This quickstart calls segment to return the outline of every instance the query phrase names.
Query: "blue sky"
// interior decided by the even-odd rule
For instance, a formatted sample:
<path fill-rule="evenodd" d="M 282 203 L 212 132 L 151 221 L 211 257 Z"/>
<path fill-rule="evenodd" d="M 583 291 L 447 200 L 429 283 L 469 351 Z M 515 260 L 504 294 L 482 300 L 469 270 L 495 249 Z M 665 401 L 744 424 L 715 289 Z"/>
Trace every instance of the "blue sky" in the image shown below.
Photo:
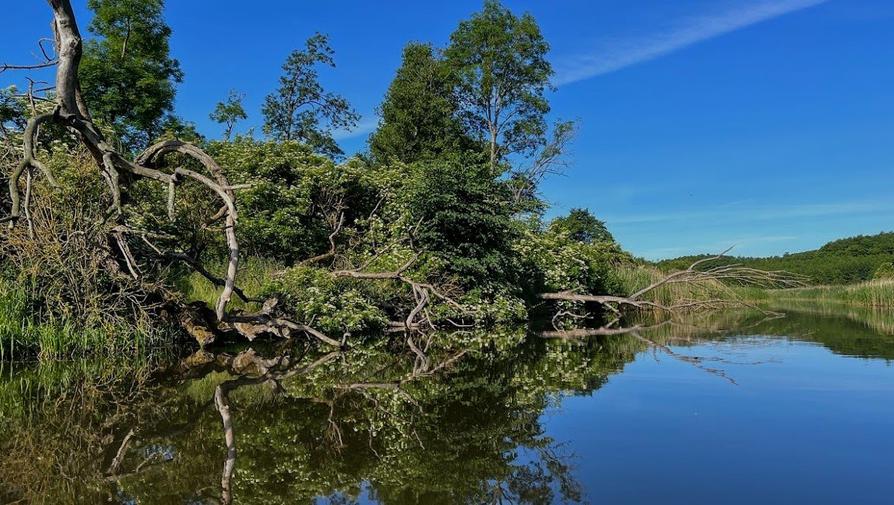
<path fill-rule="evenodd" d="M 580 120 L 580 129 L 566 174 L 547 181 L 542 189 L 555 214 L 585 206 L 603 219 L 622 244 L 634 254 L 653 259 L 700 252 L 717 252 L 735 244 L 738 255 L 765 255 L 811 249 L 837 237 L 894 230 L 894 4 L 888 0 L 527 0 L 505 2 L 515 12 L 532 12 L 552 46 L 557 88 L 551 95 L 554 118 Z M 250 118 L 238 130 L 261 125 L 260 103 L 275 86 L 283 59 L 316 30 L 330 35 L 338 67 L 323 74 L 324 85 L 348 98 L 363 116 L 358 131 L 338 134 L 348 153 L 364 148 L 367 135 L 376 123 L 375 111 L 399 63 L 402 46 L 412 40 L 444 45 L 458 22 L 480 8 L 479 1 L 417 2 L 256 0 L 252 2 L 168 0 L 166 16 L 174 31 L 171 48 L 185 71 L 185 81 L 179 88 L 176 112 L 213 138 L 222 130 L 208 119 L 209 113 L 231 88 L 244 92 Z M 0 35 L 0 62 L 29 62 L 39 37 L 48 36 L 48 7 L 42 1 L 4 5 L 4 30 Z M 89 17 L 84 0 L 73 0 L 85 28 Z M 15 76 L 0 75 L 0 86 L 8 85 Z"/>

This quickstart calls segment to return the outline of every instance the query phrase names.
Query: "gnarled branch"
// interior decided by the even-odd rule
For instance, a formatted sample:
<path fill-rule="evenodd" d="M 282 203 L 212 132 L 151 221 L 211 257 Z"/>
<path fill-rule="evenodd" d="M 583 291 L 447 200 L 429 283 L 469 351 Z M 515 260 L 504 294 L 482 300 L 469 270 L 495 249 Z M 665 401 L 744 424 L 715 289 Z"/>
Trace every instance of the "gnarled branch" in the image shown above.
<path fill-rule="evenodd" d="M 234 190 L 215 161 L 200 148 L 181 141 L 166 141 L 153 145 L 134 161 L 129 161 L 112 146 L 92 121 L 88 108 L 81 95 L 78 72 L 82 55 L 83 41 L 69 0 L 48 0 L 53 12 L 53 25 L 57 58 L 55 87 L 57 106 L 53 113 L 33 116 L 25 127 L 23 158 L 9 180 L 9 189 L 12 206 L 10 215 L 1 220 L 14 223 L 21 215 L 21 203 L 19 181 L 24 172 L 33 168 L 41 171 L 51 184 L 55 184 L 54 176 L 36 156 L 35 149 L 38 127 L 43 123 L 54 122 L 66 127 L 77 134 L 94 159 L 109 187 L 112 197 L 112 213 L 115 218 L 121 215 L 122 186 L 137 178 L 144 178 L 162 183 L 169 192 L 169 214 L 176 185 L 185 178 L 193 179 L 208 188 L 223 201 L 226 220 L 225 232 L 229 251 L 227 271 L 215 310 L 216 318 L 222 322 L 226 320 L 226 307 L 236 289 L 235 281 L 238 265 L 239 250 L 235 232 L 237 217 Z M 169 174 L 155 167 L 166 154 L 176 152 L 197 160 L 210 173 L 211 178 L 187 168 L 178 168 Z M 113 232 L 128 268 L 134 277 L 138 275 L 136 263 L 120 233 Z"/>

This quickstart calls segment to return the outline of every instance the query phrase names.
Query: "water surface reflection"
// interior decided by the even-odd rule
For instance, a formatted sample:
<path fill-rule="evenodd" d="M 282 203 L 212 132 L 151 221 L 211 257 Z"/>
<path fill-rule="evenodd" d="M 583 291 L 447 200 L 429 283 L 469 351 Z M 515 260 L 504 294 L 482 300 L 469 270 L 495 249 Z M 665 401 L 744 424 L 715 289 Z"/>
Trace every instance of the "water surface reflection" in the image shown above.
<path fill-rule="evenodd" d="M 554 343 L 513 330 L 482 343 L 471 336 L 439 336 L 430 345 L 426 367 L 385 340 L 330 354 L 301 345 L 198 353 L 182 360 L 138 363 L 62 363 L 4 368 L 0 386 L 0 502 L 47 503 L 455 503 L 672 502 L 713 502 L 709 492 L 743 489 L 719 501 L 747 503 L 774 497 L 834 499 L 832 480 L 814 479 L 812 491 L 797 479 L 774 479 L 758 470 L 755 459 L 773 457 L 823 476 L 834 469 L 839 480 L 863 486 L 850 491 L 870 504 L 883 496 L 856 475 L 894 470 L 889 462 L 863 457 L 871 438 L 879 451 L 894 450 L 894 434 L 873 428 L 893 424 L 892 397 L 894 340 L 883 321 L 801 307 L 775 320 L 738 315 L 656 328 L 642 336 L 617 335 Z M 825 443 L 847 461 L 876 467 L 851 469 L 805 460 L 804 446 L 791 447 L 792 423 L 810 419 L 791 409 L 806 402 L 833 410 L 813 419 L 822 430 L 801 427 L 795 440 Z M 854 434 L 845 412 L 860 412 L 863 432 Z M 654 351 L 645 339 L 669 346 L 682 360 Z M 759 493 L 745 482 L 760 475 L 770 487 Z M 715 481 L 693 487 L 692 474 L 709 473 Z M 720 370 L 740 384 L 736 386 L 705 371 Z M 776 425 L 790 440 L 776 439 L 769 427 Z M 847 438 L 860 453 L 839 448 Z M 834 383 L 848 395 L 829 391 Z M 739 477 L 720 471 L 737 468 Z M 762 439 L 760 447 L 741 446 Z M 732 417 L 719 414 L 724 409 L 737 413 Z"/>

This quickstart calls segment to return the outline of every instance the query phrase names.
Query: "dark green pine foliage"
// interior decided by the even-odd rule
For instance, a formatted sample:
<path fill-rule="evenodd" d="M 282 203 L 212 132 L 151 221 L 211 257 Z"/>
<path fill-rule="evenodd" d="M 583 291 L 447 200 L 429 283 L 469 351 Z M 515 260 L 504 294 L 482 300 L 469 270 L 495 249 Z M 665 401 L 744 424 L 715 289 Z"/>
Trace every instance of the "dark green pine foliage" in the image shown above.
<path fill-rule="evenodd" d="M 80 68 L 81 89 L 95 119 L 112 126 L 127 147 L 134 149 L 142 148 L 164 131 L 165 118 L 173 111 L 176 84 L 182 81 L 182 74 L 178 61 L 170 57 L 169 42 L 171 30 L 163 19 L 164 0 L 88 0 L 88 6 L 96 13 L 88 29 L 97 37 L 86 42 Z"/>
<path fill-rule="evenodd" d="M 370 138 L 370 150 L 376 163 L 399 161 L 409 163 L 419 160 L 436 158 L 451 153 L 480 148 L 464 132 L 461 124 L 457 117 L 457 106 L 452 92 L 457 81 L 446 63 L 430 44 L 410 43 L 404 48 L 401 67 L 397 71 L 379 111 L 381 119 L 378 129 Z"/>

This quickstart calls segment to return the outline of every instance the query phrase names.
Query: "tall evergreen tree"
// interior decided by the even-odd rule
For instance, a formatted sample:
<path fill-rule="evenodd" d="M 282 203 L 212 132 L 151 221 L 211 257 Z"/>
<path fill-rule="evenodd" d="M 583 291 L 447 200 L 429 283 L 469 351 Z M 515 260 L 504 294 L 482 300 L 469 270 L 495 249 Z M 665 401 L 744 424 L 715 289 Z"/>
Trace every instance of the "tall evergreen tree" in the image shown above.
<path fill-rule="evenodd" d="M 397 71 L 379 111 L 381 119 L 378 129 L 370 138 L 370 150 L 375 160 L 382 162 L 396 160 L 409 163 L 417 160 L 434 158 L 447 153 L 472 148 L 473 142 L 465 133 L 457 115 L 457 109 L 453 96 L 453 90 L 457 82 L 447 65 L 430 44 L 411 43 L 404 47 L 402 65 Z"/>
<path fill-rule="evenodd" d="M 319 81 L 317 66 L 323 65 L 335 68 L 334 53 L 326 36 L 318 33 L 307 40 L 305 49 L 293 51 L 282 66 L 284 74 L 280 79 L 280 88 L 266 97 L 263 112 L 265 118 L 264 131 L 279 140 L 299 140 L 309 145 L 317 152 L 331 156 L 337 156 L 343 154 L 332 134 L 334 130 L 349 130 L 355 127 L 359 118 L 346 99 L 336 94 L 325 91 Z"/>
<path fill-rule="evenodd" d="M 169 42 L 171 30 L 163 19 L 164 0 L 88 0 L 88 6 L 96 13 L 88 29 L 98 37 L 86 42 L 79 72 L 82 90 L 95 118 L 112 125 L 127 146 L 134 148 L 143 147 L 162 131 L 165 116 L 172 113 L 175 95 L 175 85 L 182 81 L 182 74 L 178 61 L 170 57 Z"/>

